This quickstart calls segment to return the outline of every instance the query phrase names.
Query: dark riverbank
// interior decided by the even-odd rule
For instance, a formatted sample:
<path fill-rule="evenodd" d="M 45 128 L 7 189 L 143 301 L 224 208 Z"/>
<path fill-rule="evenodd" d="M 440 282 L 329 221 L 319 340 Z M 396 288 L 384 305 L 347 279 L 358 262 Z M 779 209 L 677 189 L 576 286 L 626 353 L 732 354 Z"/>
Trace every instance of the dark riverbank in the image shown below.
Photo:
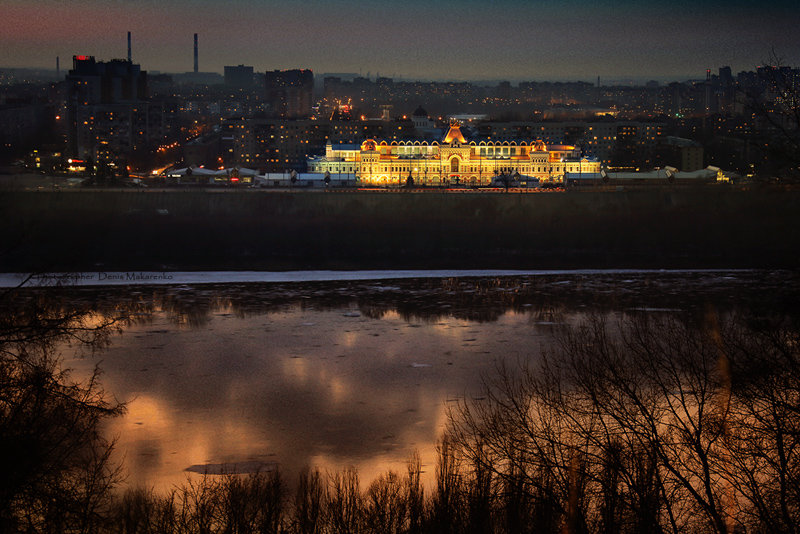
<path fill-rule="evenodd" d="M 360 192 L 164 191 L 8 191 L 0 194 L 0 256 L 4 271 L 36 271 L 110 269 L 229 269 L 240 270 L 436 268 L 741 268 L 746 267 L 797 268 L 800 261 L 800 191 L 772 190 L 745 191 L 714 187 L 536 194 L 474 193 L 469 194 Z"/>

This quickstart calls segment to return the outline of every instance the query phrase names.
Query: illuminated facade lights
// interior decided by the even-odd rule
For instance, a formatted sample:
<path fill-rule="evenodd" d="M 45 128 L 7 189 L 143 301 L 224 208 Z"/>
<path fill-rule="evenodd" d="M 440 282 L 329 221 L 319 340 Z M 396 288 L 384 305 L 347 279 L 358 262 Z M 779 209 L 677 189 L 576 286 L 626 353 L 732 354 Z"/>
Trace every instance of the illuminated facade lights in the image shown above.
<path fill-rule="evenodd" d="M 458 124 L 453 124 L 441 142 L 414 141 L 378 141 L 370 138 L 358 145 L 335 145 L 328 142 L 325 156 L 309 158 L 308 166 L 311 173 L 354 174 L 363 185 L 388 186 L 399 186 L 411 183 L 420 186 L 460 185 L 481 186 L 491 185 L 494 178 L 501 174 L 519 175 L 520 181 L 563 182 L 565 173 L 600 173 L 600 162 L 592 158 L 582 157 L 579 148 L 571 145 L 547 145 L 542 141 L 466 141 Z"/>

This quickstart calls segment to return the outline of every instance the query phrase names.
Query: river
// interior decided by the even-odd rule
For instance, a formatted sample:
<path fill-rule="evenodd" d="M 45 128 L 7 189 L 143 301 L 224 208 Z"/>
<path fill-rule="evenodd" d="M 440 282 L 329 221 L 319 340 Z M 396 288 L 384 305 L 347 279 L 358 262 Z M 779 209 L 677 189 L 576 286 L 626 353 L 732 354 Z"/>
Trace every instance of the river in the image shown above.
<path fill-rule="evenodd" d="M 482 383 L 493 376 L 499 365 L 535 361 L 555 344 L 560 330 L 599 315 L 612 322 L 633 314 L 673 314 L 698 323 L 710 314 L 798 315 L 800 276 L 792 271 L 693 271 L 563 272 L 520 275 L 442 276 L 389 279 L 103 286 L 59 288 L 60 307 L 88 312 L 96 321 L 119 316 L 119 332 L 93 354 L 76 344 L 60 346 L 65 363 L 78 377 L 87 376 L 97 364 L 105 392 L 128 405 L 125 415 L 111 421 L 104 431 L 117 439 L 116 454 L 127 475 L 125 485 L 151 487 L 161 492 L 199 473 L 279 468 L 290 481 L 305 464 L 331 471 L 353 466 L 367 482 L 389 469 L 402 471 L 409 456 L 418 450 L 427 477 L 433 476 L 436 443 L 448 421 L 448 411 L 462 399 L 482 395 Z M 26 289 L 29 296 L 52 294 L 52 289 Z"/>

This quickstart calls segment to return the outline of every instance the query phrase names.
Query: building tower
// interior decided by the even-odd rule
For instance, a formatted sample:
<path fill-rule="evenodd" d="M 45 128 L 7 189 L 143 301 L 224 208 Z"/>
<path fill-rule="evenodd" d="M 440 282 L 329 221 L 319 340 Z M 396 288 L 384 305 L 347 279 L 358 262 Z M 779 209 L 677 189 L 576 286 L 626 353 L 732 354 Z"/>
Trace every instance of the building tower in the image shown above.
<path fill-rule="evenodd" d="M 73 69 L 69 71 L 66 77 L 67 94 L 68 154 L 73 157 L 85 159 L 91 156 L 95 161 L 109 160 L 130 155 L 133 151 L 147 146 L 149 135 L 158 133 L 148 110 L 147 72 L 141 70 L 140 66 L 121 59 L 98 63 L 93 56 L 78 55 L 73 57 Z"/>
<path fill-rule="evenodd" d="M 284 118 L 293 118 L 306 117 L 310 115 L 313 101 L 313 93 L 314 83 L 313 72 L 309 69 L 293 69 L 289 70 L 282 70 L 267 71 L 265 75 L 266 103 L 270 106 L 273 116 Z"/>
<path fill-rule="evenodd" d="M 196 32 L 194 35 L 194 73 L 197 74 L 199 69 L 198 68 L 198 35 Z"/>

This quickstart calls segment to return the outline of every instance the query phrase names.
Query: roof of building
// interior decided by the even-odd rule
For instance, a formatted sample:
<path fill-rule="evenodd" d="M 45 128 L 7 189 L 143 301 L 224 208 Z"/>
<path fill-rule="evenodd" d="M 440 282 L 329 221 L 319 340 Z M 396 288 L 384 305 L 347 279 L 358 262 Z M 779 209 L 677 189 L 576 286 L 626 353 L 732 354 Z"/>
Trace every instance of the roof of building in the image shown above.
<path fill-rule="evenodd" d="M 202 176 L 227 176 L 233 172 L 238 172 L 239 176 L 253 176 L 257 174 L 256 170 L 240 167 L 242 168 L 212 169 L 208 169 L 201 167 L 188 167 L 168 171 L 163 174 L 169 176 L 185 176 L 189 175 Z"/>
<path fill-rule="evenodd" d="M 552 151 L 570 151 L 575 149 L 575 146 L 571 145 L 557 144 L 550 144 L 545 146 L 545 150 Z"/>
<path fill-rule="evenodd" d="M 534 148 L 531 150 L 538 152 L 545 152 L 547 151 L 547 147 L 543 141 L 541 140 L 537 140 L 534 144 Z"/>
<path fill-rule="evenodd" d="M 332 146 L 332 150 L 338 151 L 345 150 L 361 150 L 361 144 L 335 143 Z"/>
<path fill-rule="evenodd" d="M 446 144 L 450 144 L 454 142 L 458 142 L 466 144 L 467 142 L 461 132 L 459 124 L 451 124 L 450 128 L 443 141 Z"/>
<path fill-rule="evenodd" d="M 671 167 L 635 172 L 608 172 L 604 174 L 611 180 L 621 181 L 664 180 L 672 178 L 679 180 L 710 180 L 715 178 L 719 169 L 712 167 L 689 172 L 683 172 Z M 601 179 L 604 173 L 588 173 L 566 172 L 565 177 L 571 180 L 586 180 Z"/>

